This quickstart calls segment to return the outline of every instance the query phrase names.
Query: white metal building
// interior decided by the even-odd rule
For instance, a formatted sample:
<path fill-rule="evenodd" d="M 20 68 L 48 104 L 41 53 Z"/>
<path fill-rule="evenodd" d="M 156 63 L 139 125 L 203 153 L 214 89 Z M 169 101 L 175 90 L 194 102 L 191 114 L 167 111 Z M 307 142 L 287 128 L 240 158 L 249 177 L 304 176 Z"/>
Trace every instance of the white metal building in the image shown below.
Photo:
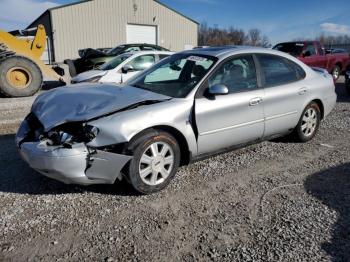
<path fill-rule="evenodd" d="M 39 24 L 44 24 L 49 40 L 49 50 L 51 61 L 61 62 L 65 59 L 78 58 L 78 50 L 84 48 L 97 48 L 114 47 L 120 44 L 131 43 L 144 43 L 157 44 L 173 51 L 178 51 L 191 48 L 197 45 L 198 33 L 198 23 L 169 7 L 157 0 L 88 0 L 52 8 L 47 10 L 32 23 L 27 28 L 35 27 Z"/>

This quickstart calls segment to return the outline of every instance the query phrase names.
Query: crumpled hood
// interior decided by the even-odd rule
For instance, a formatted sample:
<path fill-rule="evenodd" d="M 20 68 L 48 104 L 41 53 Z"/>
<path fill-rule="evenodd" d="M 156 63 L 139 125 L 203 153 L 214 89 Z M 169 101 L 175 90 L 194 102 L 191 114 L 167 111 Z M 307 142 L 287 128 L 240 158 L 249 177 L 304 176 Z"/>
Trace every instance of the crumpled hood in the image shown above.
<path fill-rule="evenodd" d="M 155 93 L 145 90 L 129 86 L 120 87 L 113 84 L 95 84 L 85 83 L 55 89 L 44 93 L 37 97 L 32 106 L 31 110 L 39 120 L 44 127 L 45 131 L 48 131 L 54 127 L 67 122 L 75 122 L 86 121 L 112 113 L 142 102 L 153 101 L 159 101 L 171 99 L 170 97 Z"/>
<path fill-rule="evenodd" d="M 106 75 L 107 71 L 99 70 L 89 70 L 91 71 L 84 72 L 79 74 L 74 77 L 73 77 L 71 81 L 77 83 L 85 81 L 94 77 Z"/>

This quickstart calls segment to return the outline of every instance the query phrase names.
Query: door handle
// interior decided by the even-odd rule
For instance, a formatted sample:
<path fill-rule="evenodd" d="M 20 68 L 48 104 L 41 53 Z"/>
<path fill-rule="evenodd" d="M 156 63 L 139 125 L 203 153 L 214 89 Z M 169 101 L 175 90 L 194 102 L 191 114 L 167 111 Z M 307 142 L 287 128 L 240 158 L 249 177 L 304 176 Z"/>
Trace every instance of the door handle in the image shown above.
<path fill-rule="evenodd" d="M 305 95 L 303 94 L 307 93 L 307 88 L 301 88 L 300 90 L 299 88 L 298 94 L 301 95 Z"/>
<path fill-rule="evenodd" d="M 254 98 L 249 101 L 249 105 L 252 106 L 253 106 L 257 105 L 263 101 L 264 100 L 260 97 L 256 97 L 258 98 Z"/>

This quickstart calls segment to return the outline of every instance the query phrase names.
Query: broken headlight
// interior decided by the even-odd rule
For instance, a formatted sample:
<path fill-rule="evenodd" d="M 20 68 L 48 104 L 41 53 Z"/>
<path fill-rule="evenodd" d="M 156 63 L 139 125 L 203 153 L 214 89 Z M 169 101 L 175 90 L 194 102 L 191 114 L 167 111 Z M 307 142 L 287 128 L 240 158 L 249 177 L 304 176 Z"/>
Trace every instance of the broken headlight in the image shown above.
<path fill-rule="evenodd" d="M 100 130 L 96 127 L 88 125 L 76 124 L 68 124 L 70 125 L 65 125 L 58 128 L 47 133 L 47 138 L 51 141 L 51 145 L 68 145 L 74 143 L 87 143 L 94 139 L 98 134 Z"/>
<path fill-rule="evenodd" d="M 63 131 L 52 131 L 48 132 L 48 137 L 52 143 L 52 145 L 59 145 L 72 142 L 73 138 L 73 136 Z"/>
<path fill-rule="evenodd" d="M 99 129 L 98 128 L 94 126 L 86 125 L 84 128 L 85 137 L 86 137 L 88 141 L 86 142 L 89 142 L 95 138 L 98 134 L 99 133 Z"/>

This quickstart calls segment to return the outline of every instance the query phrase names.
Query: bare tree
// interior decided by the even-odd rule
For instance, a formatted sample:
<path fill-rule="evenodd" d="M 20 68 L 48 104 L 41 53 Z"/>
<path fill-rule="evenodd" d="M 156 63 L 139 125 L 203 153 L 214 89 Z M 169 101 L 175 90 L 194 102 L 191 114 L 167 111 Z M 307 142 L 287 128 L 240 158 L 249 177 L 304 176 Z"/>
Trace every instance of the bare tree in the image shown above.
<path fill-rule="evenodd" d="M 327 46 L 343 44 L 350 44 L 350 35 L 337 35 L 339 36 L 325 35 L 324 33 L 320 33 L 317 37 L 313 38 L 305 38 L 301 37 L 294 40 L 297 41 L 315 41 L 313 40 L 320 41 L 323 45 Z"/>
<path fill-rule="evenodd" d="M 270 42 L 267 36 L 263 35 L 260 30 L 256 29 L 251 29 L 247 34 L 244 30 L 235 28 L 236 27 L 231 26 L 227 29 L 223 28 L 219 28 L 217 24 L 212 27 L 208 26 L 209 25 L 205 22 L 200 25 L 199 32 L 199 45 L 203 46 L 208 45 L 212 46 L 227 45 L 249 45 L 269 47 L 271 46 Z"/>
<path fill-rule="evenodd" d="M 250 45 L 255 46 L 261 45 L 260 44 L 262 39 L 261 32 L 260 30 L 255 28 L 256 29 L 250 29 L 248 32 L 248 37 L 249 41 L 248 39 Z"/>

